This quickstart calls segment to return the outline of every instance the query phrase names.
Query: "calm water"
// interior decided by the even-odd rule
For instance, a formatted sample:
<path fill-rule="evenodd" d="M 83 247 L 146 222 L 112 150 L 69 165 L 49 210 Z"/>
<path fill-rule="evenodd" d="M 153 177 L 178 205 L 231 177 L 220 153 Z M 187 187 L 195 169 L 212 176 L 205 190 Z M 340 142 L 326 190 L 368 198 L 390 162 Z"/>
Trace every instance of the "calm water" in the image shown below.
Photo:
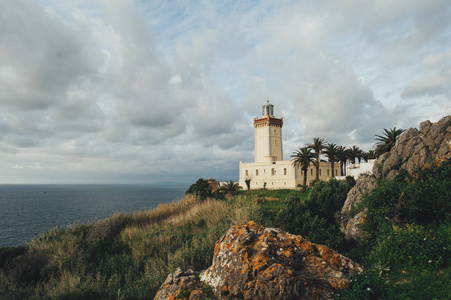
<path fill-rule="evenodd" d="M 162 203 L 167 203 L 183 197 L 186 186 L 129 185 L 0 185 L 0 247 L 21 245 L 26 243 L 38 235 L 55 227 L 64 227 L 79 222 L 86 222 L 91 220 L 102 219 L 112 215 L 116 212 L 130 212 L 151 209 Z"/>

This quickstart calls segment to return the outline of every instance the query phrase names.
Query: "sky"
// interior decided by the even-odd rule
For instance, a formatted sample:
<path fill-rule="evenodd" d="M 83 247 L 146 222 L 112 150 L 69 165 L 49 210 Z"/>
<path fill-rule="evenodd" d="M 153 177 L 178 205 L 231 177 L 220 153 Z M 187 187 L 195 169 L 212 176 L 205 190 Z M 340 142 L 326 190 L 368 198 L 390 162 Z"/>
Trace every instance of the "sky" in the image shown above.
<path fill-rule="evenodd" d="M 0 0 L 0 184 L 85 183 L 191 183 L 201 177 L 222 180 L 238 180 L 238 161 L 253 162 L 254 136 L 253 119 L 261 115 L 261 107 L 268 99 L 274 106 L 275 116 L 284 118 L 283 135 L 284 159 L 316 137 L 345 146 L 355 145 L 365 150 L 373 148 L 375 134 L 381 134 L 384 129 L 418 127 L 423 120 L 434 122 L 451 113 L 451 3 L 447 0 L 364 1 L 350 0 L 213 1 L 109 0 Z"/>

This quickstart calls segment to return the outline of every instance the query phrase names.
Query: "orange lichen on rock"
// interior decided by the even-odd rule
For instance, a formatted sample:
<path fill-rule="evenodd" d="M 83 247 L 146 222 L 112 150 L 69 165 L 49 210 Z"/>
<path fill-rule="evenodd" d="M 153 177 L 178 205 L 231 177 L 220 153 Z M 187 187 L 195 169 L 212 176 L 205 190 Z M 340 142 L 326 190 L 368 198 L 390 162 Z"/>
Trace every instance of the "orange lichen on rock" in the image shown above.
<path fill-rule="evenodd" d="M 357 264 L 324 246 L 314 244 L 300 236 L 293 235 L 274 228 L 267 228 L 254 222 L 249 222 L 245 224 L 234 226 L 217 242 L 213 259 L 213 265 L 201 275 L 201 280 L 212 287 L 217 297 L 225 297 L 250 299 L 255 298 L 265 299 L 276 298 L 305 298 L 312 299 L 317 297 L 326 298 L 330 297 L 334 291 L 347 285 L 347 276 L 359 273 L 362 269 Z M 216 252 L 216 247 L 220 248 Z"/>

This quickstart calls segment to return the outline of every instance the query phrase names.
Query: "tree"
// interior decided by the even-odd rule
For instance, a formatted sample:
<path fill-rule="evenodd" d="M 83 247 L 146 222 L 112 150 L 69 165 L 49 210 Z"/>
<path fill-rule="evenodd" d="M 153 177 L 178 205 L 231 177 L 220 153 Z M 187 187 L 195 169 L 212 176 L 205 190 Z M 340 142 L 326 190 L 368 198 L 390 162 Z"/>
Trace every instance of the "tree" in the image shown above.
<path fill-rule="evenodd" d="M 324 147 L 325 142 L 324 139 L 318 138 L 314 138 L 312 144 L 308 145 L 308 149 L 309 148 L 315 152 L 315 158 L 314 165 L 316 168 L 316 179 L 319 180 L 319 174 L 320 158 L 320 154 L 321 154 Z"/>
<path fill-rule="evenodd" d="M 337 147 L 337 152 L 336 156 L 340 163 L 341 176 L 345 176 L 345 165 L 348 158 L 348 155 L 346 147 L 340 146 Z"/>
<path fill-rule="evenodd" d="M 355 161 L 357 157 L 361 157 L 361 149 L 353 145 L 352 147 L 347 150 L 348 152 L 348 159 L 349 159 L 351 164 L 355 164 Z"/>
<path fill-rule="evenodd" d="M 225 191 L 227 192 L 225 193 L 230 193 L 231 195 L 235 195 L 236 192 L 241 189 L 241 185 L 240 187 L 239 184 L 231 180 L 228 180 L 225 185 L 219 188 L 221 189 L 218 190 Z"/>
<path fill-rule="evenodd" d="M 310 163 L 314 162 L 315 158 L 315 154 L 310 151 L 312 150 L 308 147 L 304 147 L 300 148 L 291 155 L 292 159 L 292 165 L 296 168 L 300 168 L 303 172 L 303 187 L 302 192 L 305 192 L 306 188 L 307 176 L 308 167 L 310 166 Z"/>
<path fill-rule="evenodd" d="M 359 150 L 357 152 L 357 158 L 360 165 L 361 161 L 361 160 L 363 156 L 364 151 L 359 148 Z"/>
<path fill-rule="evenodd" d="M 369 160 L 370 159 L 375 159 L 375 157 L 374 150 L 370 150 L 366 152 L 364 151 L 363 150 L 362 157 L 363 158 L 364 158 L 367 163 Z"/>
<path fill-rule="evenodd" d="M 250 190 L 250 187 L 251 179 L 246 179 L 245 181 L 247 188 L 247 190 Z"/>
<path fill-rule="evenodd" d="M 326 147 L 324 148 L 323 153 L 327 156 L 330 163 L 331 163 L 332 177 L 333 178 L 335 177 L 334 170 L 336 156 L 338 152 L 338 147 L 336 144 L 332 143 L 328 143 Z"/>
<path fill-rule="evenodd" d="M 406 130 L 402 129 L 396 129 L 396 127 L 392 128 L 388 129 L 390 130 L 384 129 L 383 135 L 374 135 L 376 136 L 375 140 L 378 142 L 375 145 L 375 153 L 376 157 L 378 157 L 383 154 L 390 151 L 395 145 L 397 138 Z"/>
<path fill-rule="evenodd" d="M 201 200 L 205 200 L 208 197 L 212 197 L 212 191 L 210 186 L 208 182 L 209 181 L 202 178 L 200 178 L 195 182 L 197 183 L 192 184 L 185 193 L 186 195 L 189 194 L 193 194 L 198 196 Z"/>

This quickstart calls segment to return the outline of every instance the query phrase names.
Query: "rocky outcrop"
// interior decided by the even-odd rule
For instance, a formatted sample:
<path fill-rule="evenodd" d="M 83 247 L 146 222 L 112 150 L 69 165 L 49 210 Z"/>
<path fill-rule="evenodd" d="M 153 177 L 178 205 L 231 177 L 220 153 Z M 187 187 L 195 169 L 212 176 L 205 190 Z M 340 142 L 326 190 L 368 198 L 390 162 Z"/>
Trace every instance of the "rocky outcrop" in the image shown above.
<path fill-rule="evenodd" d="M 293 235 L 276 228 L 267 228 L 254 222 L 250 222 L 243 225 L 233 227 L 216 243 L 212 266 L 201 274 L 201 280 L 213 288 L 216 297 L 228 297 L 246 299 L 330 299 L 337 288 L 345 288 L 348 284 L 348 276 L 362 271 L 361 267 L 356 263 L 325 246 L 314 244 L 300 236 Z"/>
<path fill-rule="evenodd" d="M 185 273 L 181 268 L 177 268 L 172 274 L 169 274 L 157 293 L 154 299 L 156 300 L 177 299 L 187 299 L 192 300 L 209 299 L 212 294 L 207 292 L 212 289 L 210 289 L 204 286 L 199 280 L 199 273 L 196 273 L 193 269 L 188 269 Z"/>
<path fill-rule="evenodd" d="M 422 168 L 432 159 L 444 159 L 451 156 L 451 115 L 443 118 L 434 124 L 429 121 L 425 121 L 420 124 L 419 129 L 411 128 L 405 131 L 399 138 L 391 151 L 379 157 L 376 161 L 373 168 L 373 175 L 378 179 L 385 177 L 389 179 L 393 179 L 398 174 L 400 169 L 405 169 L 412 175 L 418 168 Z"/>
<path fill-rule="evenodd" d="M 411 128 L 405 131 L 398 139 L 395 145 L 391 151 L 379 157 L 374 163 L 373 168 L 372 176 L 363 176 L 358 179 L 355 186 L 349 192 L 338 220 L 340 224 L 340 229 L 348 239 L 358 239 L 362 237 L 362 232 L 359 227 L 364 223 L 365 217 L 365 211 L 356 211 L 357 204 L 361 202 L 362 196 L 367 193 L 376 186 L 378 180 L 385 177 L 390 180 L 394 178 L 399 174 L 399 170 L 404 169 L 410 174 L 414 174 L 419 168 L 422 168 L 433 160 L 442 160 L 451 157 L 451 116 L 447 116 L 435 123 L 427 121 L 421 123 L 418 130 L 415 128 Z"/>
<path fill-rule="evenodd" d="M 341 231 L 342 231 L 347 239 L 358 239 L 363 236 L 363 232 L 359 229 L 360 225 L 364 223 L 366 211 L 362 211 L 355 213 L 357 209 L 357 205 L 361 202 L 362 197 L 375 187 L 377 184 L 377 180 L 373 177 L 367 174 L 361 174 L 356 182 L 355 186 L 349 191 L 348 195 L 340 214 L 337 217 L 337 221 L 339 222 Z"/>
<path fill-rule="evenodd" d="M 184 274 L 180 269 L 170 275 L 162 286 L 155 299 L 170 299 L 176 297 L 190 299 L 204 299 L 206 287 L 211 287 L 212 291 L 217 298 L 257 299 L 332 299 L 334 291 L 347 286 L 349 276 L 361 272 L 362 268 L 356 263 L 325 246 L 314 244 L 300 236 L 293 235 L 276 228 L 267 228 L 254 222 L 249 222 L 245 224 L 234 226 L 216 243 L 212 265 L 200 275 L 201 284 L 196 280 L 196 276 Z"/>

